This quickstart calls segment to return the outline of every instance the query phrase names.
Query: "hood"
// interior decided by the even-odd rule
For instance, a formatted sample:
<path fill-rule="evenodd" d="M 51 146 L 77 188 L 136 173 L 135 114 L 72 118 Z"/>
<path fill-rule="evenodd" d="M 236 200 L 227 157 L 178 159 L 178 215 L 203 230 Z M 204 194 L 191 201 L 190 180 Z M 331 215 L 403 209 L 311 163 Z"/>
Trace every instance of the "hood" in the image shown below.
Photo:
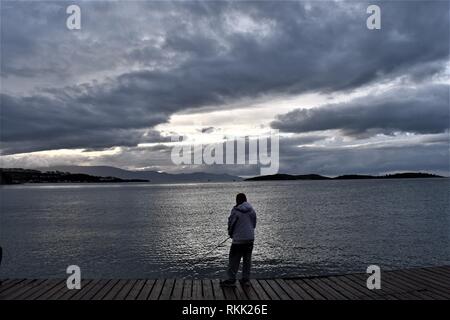
<path fill-rule="evenodd" d="M 243 202 L 243 203 L 237 206 L 235 206 L 235 210 L 236 209 L 239 211 L 244 213 L 247 212 L 251 211 L 253 209 L 251 205 L 247 202 Z"/>

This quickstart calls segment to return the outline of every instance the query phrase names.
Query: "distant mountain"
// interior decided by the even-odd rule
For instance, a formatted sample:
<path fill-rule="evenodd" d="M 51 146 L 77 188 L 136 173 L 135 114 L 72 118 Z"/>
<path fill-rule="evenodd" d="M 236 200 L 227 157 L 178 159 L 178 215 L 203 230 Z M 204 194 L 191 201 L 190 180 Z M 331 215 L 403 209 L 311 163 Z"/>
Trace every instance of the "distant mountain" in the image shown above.
<path fill-rule="evenodd" d="M 242 178 L 226 174 L 213 174 L 200 172 L 196 173 L 171 174 L 162 172 L 162 173 L 154 171 L 131 171 L 109 166 L 54 166 L 50 167 L 37 168 L 37 170 L 46 171 L 58 171 L 74 173 L 78 173 L 99 176 L 110 176 L 122 179 L 143 179 L 148 180 L 152 183 L 179 183 L 202 182 L 223 182 L 242 181 Z"/>
<path fill-rule="evenodd" d="M 398 178 L 444 178 L 443 176 L 432 174 L 427 173 L 423 173 L 419 172 L 420 173 L 411 172 L 408 172 L 404 173 L 399 173 L 382 176 L 378 177 L 383 179 Z"/>
<path fill-rule="evenodd" d="M 43 172 L 38 170 L 15 168 L 0 168 L 0 184 L 11 184 L 34 183 L 107 183 L 130 182 L 148 182 L 147 180 L 139 179 L 123 179 L 109 176 L 103 177 L 85 174 L 56 171 L 47 171 Z"/>
<path fill-rule="evenodd" d="M 343 175 L 336 177 L 332 178 L 315 174 L 300 175 L 278 174 L 273 175 L 261 176 L 245 179 L 245 181 L 261 181 L 284 180 L 341 180 L 364 179 L 393 179 L 416 178 L 443 178 L 445 177 L 433 174 L 425 173 L 408 172 L 406 173 L 399 173 L 386 175 L 382 176 L 362 175 Z"/>
<path fill-rule="evenodd" d="M 245 181 L 259 181 L 278 180 L 327 180 L 331 179 L 331 178 L 315 174 L 299 175 L 280 174 L 277 174 L 273 175 L 261 176 L 245 179 Z"/>
<path fill-rule="evenodd" d="M 395 179 L 416 178 L 443 178 L 445 177 L 433 174 L 417 172 L 407 172 L 405 173 L 398 173 L 385 175 L 381 176 L 363 175 L 344 175 L 333 178 L 334 179 L 340 180 L 353 179 Z"/>

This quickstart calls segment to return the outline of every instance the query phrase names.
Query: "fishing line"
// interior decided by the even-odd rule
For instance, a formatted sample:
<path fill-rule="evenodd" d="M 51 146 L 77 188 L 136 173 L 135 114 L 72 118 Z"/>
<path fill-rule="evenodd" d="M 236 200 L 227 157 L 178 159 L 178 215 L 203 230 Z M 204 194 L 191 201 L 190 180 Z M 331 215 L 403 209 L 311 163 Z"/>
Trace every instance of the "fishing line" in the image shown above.
<path fill-rule="evenodd" d="M 197 264 L 199 262 L 208 255 L 215 250 L 220 247 L 227 241 L 231 238 L 229 237 L 227 237 L 227 238 L 218 244 L 213 248 L 207 252 L 199 256 L 192 261 L 189 262 L 192 264 Z"/>

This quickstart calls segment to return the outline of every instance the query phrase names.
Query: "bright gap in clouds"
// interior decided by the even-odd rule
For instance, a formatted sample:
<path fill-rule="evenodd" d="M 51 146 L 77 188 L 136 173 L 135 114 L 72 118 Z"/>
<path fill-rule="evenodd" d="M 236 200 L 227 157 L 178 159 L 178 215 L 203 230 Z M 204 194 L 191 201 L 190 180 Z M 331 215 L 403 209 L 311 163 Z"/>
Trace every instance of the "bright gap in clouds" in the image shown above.
<path fill-rule="evenodd" d="M 169 122 L 154 127 L 164 136 L 170 136 L 175 135 L 184 136 L 190 141 L 205 143 L 218 141 L 226 137 L 239 137 L 265 135 L 270 129 L 270 123 L 275 119 L 277 115 L 284 114 L 299 108 L 308 109 L 319 107 L 327 104 L 344 102 L 373 93 L 380 93 L 400 84 L 403 79 L 397 79 L 389 82 L 366 86 L 357 90 L 341 93 L 312 93 L 290 96 L 263 96 L 258 98 L 246 99 L 233 104 L 225 105 L 220 109 L 216 107 L 206 107 L 196 111 L 190 110 L 172 115 Z M 202 129 L 210 128 L 209 133 L 202 133 Z M 138 146 L 150 146 L 155 144 L 141 144 Z"/>

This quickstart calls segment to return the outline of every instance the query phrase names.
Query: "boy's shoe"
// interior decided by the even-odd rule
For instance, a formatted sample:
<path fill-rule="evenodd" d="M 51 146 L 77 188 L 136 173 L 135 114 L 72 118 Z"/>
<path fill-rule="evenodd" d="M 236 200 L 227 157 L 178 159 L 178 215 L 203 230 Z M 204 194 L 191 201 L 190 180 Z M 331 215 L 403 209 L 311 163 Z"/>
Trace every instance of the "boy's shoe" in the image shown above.
<path fill-rule="evenodd" d="M 234 287 L 235 285 L 235 280 L 234 280 L 229 279 L 227 280 L 220 281 L 220 285 L 222 286 L 229 287 Z"/>
<path fill-rule="evenodd" d="M 250 286 L 251 284 L 249 279 L 241 279 L 240 282 L 242 286 Z"/>

